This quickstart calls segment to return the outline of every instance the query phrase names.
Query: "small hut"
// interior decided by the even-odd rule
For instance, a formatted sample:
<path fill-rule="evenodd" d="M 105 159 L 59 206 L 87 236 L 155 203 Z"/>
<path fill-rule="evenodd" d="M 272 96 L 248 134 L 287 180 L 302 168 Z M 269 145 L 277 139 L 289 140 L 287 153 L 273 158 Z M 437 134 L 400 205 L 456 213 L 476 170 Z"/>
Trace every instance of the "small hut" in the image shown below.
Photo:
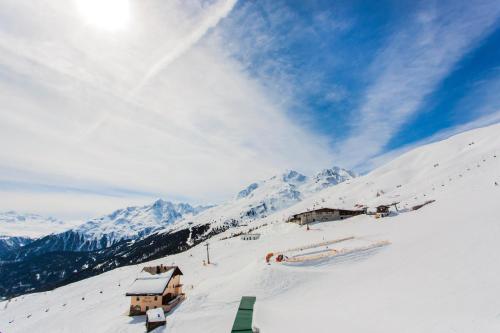
<path fill-rule="evenodd" d="M 146 327 L 148 333 L 158 327 L 166 325 L 166 320 L 165 315 L 162 308 L 154 308 L 156 309 L 151 309 L 146 312 Z"/>
<path fill-rule="evenodd" d="M 390 211 L 390 205 L 381 205 L 377 207 L 376 208 L 376 214 L 380 217 L 384 217 L 389 215 Z"/>
<path fill-rule="evenodd" d="M 370 215 L 375 215 L 375 218 L 379 218 L 389 216 L 391 213 L 391 207 L 395 207 L 394 208 L 397 213 L 399 211 L 397 205 L 401 202 L 392 202 L 394 203 L 386 204 L 382 204 L 378 206 L 370 208 L 367 209 L 367 214 Z"/>
<path fill-rule="evenodd" d="M 260 234 L 256 233 L 254 234 L 245 234 L 241 235 L 241 239 L 244 240 L 256 240 L 260 238 Z"/>

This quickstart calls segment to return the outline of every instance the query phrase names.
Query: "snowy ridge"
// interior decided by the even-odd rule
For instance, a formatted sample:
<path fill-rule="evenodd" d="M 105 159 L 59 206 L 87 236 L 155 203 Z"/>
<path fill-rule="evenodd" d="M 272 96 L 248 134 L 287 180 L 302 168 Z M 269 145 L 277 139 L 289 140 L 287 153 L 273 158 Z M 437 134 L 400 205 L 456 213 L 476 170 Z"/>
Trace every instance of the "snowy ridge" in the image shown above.
<path fill-rule="evenodd" d="M 18 261 L 51 252 L 67 251 L 91 251 L 106 248 L 125 240 L 134 240 L 166 228 L 183 217 L 191 217 L 208 208 L 203 206 L 194 207 L 185 203 L 174 203 L 159 199 L 150 205 L 131 207 L 117 210 L 110 214 L 87 221 L 74 228 L 55 234 L 51 234 L 35 240 L 18 251 L 14 248 L 9 251 L 0 252 L 0 259 L 11 261 Z"/>
<path fill-rule="evenodd" d="M 326 169 L 311 177 L 306 176 L 294 170 L 288 170 L 279 175 L 274 176 L 266 180 L 253 183 L 241 191 L 236 195 L 235 199 L 224 203 L 207 210 L 192 218 L 185 218 L 176 223 L 173 227 L 177 229 L 186 227 L 186 223 L 195 224 L 203 224 L 208 222 L 212 223 L 212 227 L 219 227 L 223 225 L 229 225 L 233 226 L 253 221 L 283 210 L 301 201 L 326 188 L 331 187 L 352 179 L 357 176 L 352 172 L 338 167 L 334 167 L 330 169 Z"/>
<path fill-rule="evenodd" d="M 193 207 L 186 203 L 174 203 L 159 199 L 152 204 L 139 207 L 129 207 L 117 210 L 108 215 L 88 221 L 71 231 L 81 234 L 86 242 L 99 241 L 99 247 L 107 247 L 112 245 L 121 240 L 128 239 L 135 239 L 142 236 L 147 235 L 164 228 L 184 217 L 191 217 L 201 212 L 207 208 L 202 206 Z"/>
<path fill-rule="evenodd" d="M 210 240 L 210 258 L 214 265 L 202 266 L 206 251 L 203 243 L 185 252 L 136 266 L 127 266 L 48 292 L 22 296 L 0 303 L 0 330 L 10 332 L 42 331 L 47 332 L 144 332 L 144 318 L 125 316 L 130 303 L 124 293 L 140 272 L 142 266 L 175 263 L 184 273 L 182 280 L 187 298 L 173 313 L 167 315 L 167 326 L 156 331 L 173 333 L 226 332 L 230 331 L 241 295 L 257 296 L 253 324 L 264 332 L 307 332 L 326 333 L 335 330 L 346 332 L 500 332 L 499 311 L 500 307 L 498 278 L 500 270 L 495 253 L 500 251 L 498 213 L 500 174 L 500 124 L 462 134 L 409 152 L 371 173 L 320 191 L 285 209 L 253 221 L 253 226 L 259 226 L 260 240 L 244 242 L 238 238 L 228 238 L 232 229 Z M 301 265 L 265 264 L 264 257 L 269 252 L 295 248 L 350 236 L 370 244 L 390 240 L 390 245 L 367 251 L 356 251 L 337 258 Z M 284 216 L 319 206 L 346 207 L 360 203 L 370 206 L 399 201 L 400 213 L 378 220 L 364 214 L 346 220 L 312 225 L 309 231 L 297 225 L 283 222 Z M 430 199 L 437 201 L 419 210 L 410 211 L 411 207 Z M 338 245 L 350 249 L 350 244 Z"/>
<path fill-rule="evenodd" d="M 33 239 L 25 237 L 13 236 L 0 236 L 0 256 L 7 252 L 12 251 L 19 248 L 24 246 L 32 242 L 34 240 Z"/>
<path fill-rule="evenodd" d="M 47 226 L 46 231 L 50 235 L 32 244 L 30 248 L 18 258 L 56 251 L 89 251 L 109 247 L 123 240 L 131 240 L 146 236 L 159 231 L 167 232 L 176 229 L 185 228 L 194 221 L 198 225 L 217 222 L 213 227 L 217 227 L 228 222 L 239 222 L 260 218 L 294 204 L 316 192 L 325 188 L 353 178 L 354 173 L 337 167 L 323 171 L 310 178 L 295 171 L 287 171 L 281 175 L 273 177 L 267 180 L 252 184 L 238 194 L 236 199 L 217 206 L 198 206 L 194 207 L 186 203 L 174 203 L 159 199 L 150 205 L 131 207 L 119 209 L 110 214 L 86 221 L 78 226 L 70 229 L 70 225 L 52 218 L 46 220 L 51 223 L 41 223 L 42 218 L 32 214 L 34 220 L 33 225 L 39 224 Z M 6 217 L 6 221 L 16 228 L 22 228 L 20 222 L 25 217 L 12 213 Z M 52 226 L 58 224 L 59 229 Z M 38 236 L 46 236 L 42 232 Z"/>

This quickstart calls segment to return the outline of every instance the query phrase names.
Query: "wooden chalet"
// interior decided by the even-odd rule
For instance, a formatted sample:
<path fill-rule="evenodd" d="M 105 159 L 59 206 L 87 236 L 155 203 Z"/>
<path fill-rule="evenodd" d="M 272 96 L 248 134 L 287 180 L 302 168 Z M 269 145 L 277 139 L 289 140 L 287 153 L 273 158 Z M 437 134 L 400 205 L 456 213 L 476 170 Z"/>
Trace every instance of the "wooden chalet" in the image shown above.
<path fill-rule="evenodd" d="M 300 213 L 296 214 L 289 218 L 287 222 L 297 223 L 302 225 L 314 222 L 324 222 L 331 221 L 340 220 L 365 213 L 365 210 L 354 210 L 331 208 L 321 208 L 314 210 Z"/>
<path fill-rule="evenodd" d="M 180 279 L 183 274 L 178 266 L 168 266 L 160 265 L 156 266 L 144 267 L 125 295 L 131 297 L 131 301 L 129 315 L 144 315 L 149 309 L 161 308 L 167 313 L 185 298 L 185 294 L 182 291 L 182 286 Z"/>

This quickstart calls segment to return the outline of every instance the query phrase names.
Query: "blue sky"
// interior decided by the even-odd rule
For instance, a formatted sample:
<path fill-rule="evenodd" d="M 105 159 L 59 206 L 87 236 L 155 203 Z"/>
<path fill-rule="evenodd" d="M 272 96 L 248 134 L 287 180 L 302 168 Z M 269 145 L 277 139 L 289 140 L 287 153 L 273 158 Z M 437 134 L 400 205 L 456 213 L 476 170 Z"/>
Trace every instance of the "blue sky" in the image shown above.
<path fill-rule="evenodd" d="M 126 205 L 147 203 L 156 197 L 200 203 L 213 203 L 231 198 L 242 186 L 291 168 L 309 174 L 336 164 L 364 173 L 409 149 L 462 131 L 500 121 L 500 18 L 499 1 L 279 1 L 191 0 L 187 1 L 91 0 L 41 0 L 36 3 L 0 0 L 0 149 L 0 211 L 13 209 L 55 215 L 65 218 L 86 218 Z"/>
<path fill-rule="evenodd" d="M 500 67 L 500 35 L 498 15 L 499 5 L 492 1 L 383 1 L 377 2 L 353 1 L 258 1 L 254 2 L 240 2 L 226 20 L 228 38 L 240 40 L 233 51 L 236 58 L 246 63 L 249 72 L 266 83 L 271 90 L 275 85 L 286 94 L 292 92 L 294 103 L 287 110 L 291 116 L 315 132 L 326 136 L 332 147 L 353 135 L 352 127 L 372 90 L 377 89 L 377 84 L 383 86 L 383 75 L 390 75 L 394 85 L 401 83 L 402 87 L 388 86 L 378 94 L 394 111 L 395 124 L 392 132 L 372 152 L 346 162 L 364 171 L 371 167 L 367 159 L 407 145 L 417 144 L 445 129 L 449 129 L 498 112 L 500 101 L 495 95 Z M 411 111 L 398 112 L 397 103 L 403 99 L 408 103 L 419 103 L 411 106 Z M 384 113 L 384 106 L 374 102 L 368 105 L 376 117 Z M 406 93 L 404 85 L 414 91 Z M 391 116 L 382 120 L 391 123 Z M 410 80 L 404 76 L 414 76 L 415 80 Z M 400 75 L 390 72 L 397 69 Z"/>

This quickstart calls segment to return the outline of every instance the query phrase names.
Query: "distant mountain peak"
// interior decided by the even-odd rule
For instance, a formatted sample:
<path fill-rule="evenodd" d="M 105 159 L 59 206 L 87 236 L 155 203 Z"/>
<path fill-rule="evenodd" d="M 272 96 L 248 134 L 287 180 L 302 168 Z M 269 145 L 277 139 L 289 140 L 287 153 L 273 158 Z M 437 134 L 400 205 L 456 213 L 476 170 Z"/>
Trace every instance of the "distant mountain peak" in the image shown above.
<path fill-rule="evenodd" d="M 355 174 L 348 170 L 337 167 L 323 170 L 312 177 L 308 177 L 294 170 L 287 170 L 282 173 L 265 180 L 253 183 L 249 185 L 238 193 L 234 203 L 235 211 L 240 215 L 233 218 L 249 218 L 253 219 L 265 216 L 271 213 L 288 207 L 302 200 L 306 197 L 327 187 L 335 185 L 355 177 Z M 238 207 L 240 205 L 244 206 Z"/>
<path fill-rule="evenodd" d="M 109 246 L 123 239 L 134 239 L 151 233 L 164 228 L 181 219 L 189 215 L 195 215 L 210 207 L 200 206 L 194 207 L 187 203 L 175 203 L 158 197 L 152 204 L 141 206 L 135 206 L 119 209 L 107 215 L 89 220 L 71 231 L 82 235 L 84 244 L 72 245 L 71 248 L 80 248 L 91 249 Z"/>
<path fill-rule="evenodd" d="M 336 185 L 342 182 L 352 179 L 356 177 L 355 173 L 351 171 L 337 166 L 333 166 L 332 168 L 324 169 L 316 174 L 313 178 L 314 182 L 322 188 L 328 187 L 334 185 Z"/>
<path fill-rule="evenodd" d="M 162 206 L 168 203 L 170 203 L 170 202 L 165 200 L 161 198 L 157 198 L 159 199 L 156 199 L 152 205 L 153 206 Z"/>
<path fill-rule="evenodd" d="M 237 199 L 239 199 L 247 197 L 255 190 L 257 189 L 259 185 L 256 183 L 252 183 L 247 187 L 239 192 L 237 195 Z"/>
<path fill-rule="evenodd" d="M 282 179 L 284 182 L 291 183 L 295 182 L 297 183 L 301 183 L 305 181 L 306 181 L 307 177 L 304 175 L 296 171 L 292 170 L 286 170 L 282 175 Z"/>

